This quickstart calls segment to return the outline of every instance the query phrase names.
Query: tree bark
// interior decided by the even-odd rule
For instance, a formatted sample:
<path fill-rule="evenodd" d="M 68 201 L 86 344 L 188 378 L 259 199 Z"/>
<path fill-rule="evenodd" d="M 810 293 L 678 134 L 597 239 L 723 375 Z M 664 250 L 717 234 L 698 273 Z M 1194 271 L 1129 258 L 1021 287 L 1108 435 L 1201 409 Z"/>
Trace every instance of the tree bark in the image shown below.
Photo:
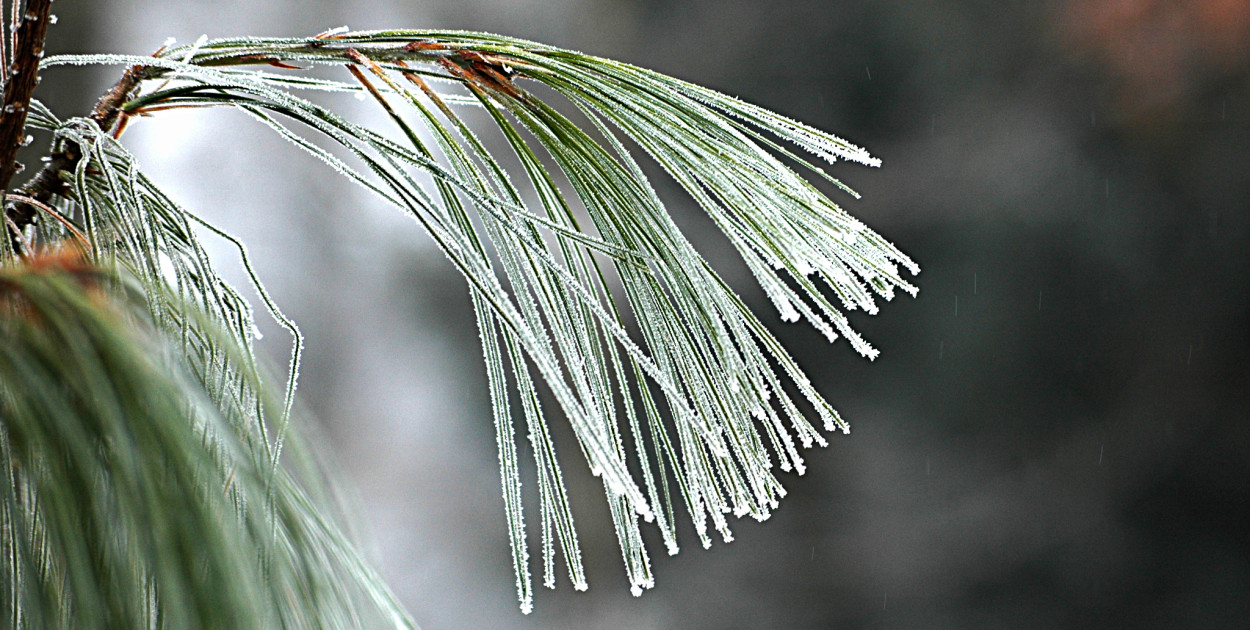
<path fill-rule="evenodd" d="M 19 169 L 16 159 L 17 152 L 24 144 L 26 120 L 32 93 L 38 81 L 38 67 L 44 51 L 44 43 L 49 23 L 52 0 L 28 0 L 25 11 L 17 25 L 15 46 L 12 52 L 9 67 L 3 69 L 5 76 L 3 107 L 0 113 L 0 190 L 7 194 L 10 181 Z"/>

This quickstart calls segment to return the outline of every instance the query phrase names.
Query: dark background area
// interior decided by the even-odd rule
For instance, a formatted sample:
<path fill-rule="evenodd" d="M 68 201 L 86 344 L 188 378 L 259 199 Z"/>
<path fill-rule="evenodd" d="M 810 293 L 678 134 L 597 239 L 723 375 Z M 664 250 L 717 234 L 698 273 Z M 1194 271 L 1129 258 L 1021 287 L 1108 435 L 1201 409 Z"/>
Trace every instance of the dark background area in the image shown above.
<path fill-rule="evenodd" d="M 309 340 L 302 382 L 304 404 L 325 427 L 380 565 L 424 628 L 878 628 L 1243 627 L 1250 615 L 1250 397 L 1247 227 L 1250 211 L 1250 1 L 1060 0 L 1037 2 L 658 0 L 241 2 L 63 2 L 48 51 L 150 53 L 164 41 L 251 34 L 306 35 L 334 26 L 462 28 L 506 33 L 629 61 L 731 93 L 864 144 L 885 162 L 880 170 L 840 164 L 832 170 L 865 197 L 838 201 L 921 263 L 920 294 L 852 321 L 883 353 L 873 364 L 801 325 L 783 325 L 714 235 L 694 238 L 777 333 L 854 430 L 808 458 L 808 475 L 782 479 L 790 495 L 768 523 L 737 522 L 734 543 L 702 552 L 688 527 L 673 559 L 652 539 L 657 586 L 639 599 L 630 597 L 599 489 L 585 474 L 570 482 L 592 583 L 589 593 L 539 588 L 533 616 L 516 610 L 483 369 L 464 283 L 412 224 L 365 195 L 340 186 L 322 167 L 239 116 L 183 113 L 138 122 L 125 139 L 176 198 L 248 241 L 275 296 L 301 324 Z M 109 69 L 50 71 L 38 95 L 63 116 L 82 114 L 118 75 Z M 657 185 L 683 223 L 702 227 L 689 201 L 667 183 Z M 283 338 L 266 327 L 275 365 L 283 363 Z M 565 470 L 581 468 L 575 449 L 565 449 Z"/>

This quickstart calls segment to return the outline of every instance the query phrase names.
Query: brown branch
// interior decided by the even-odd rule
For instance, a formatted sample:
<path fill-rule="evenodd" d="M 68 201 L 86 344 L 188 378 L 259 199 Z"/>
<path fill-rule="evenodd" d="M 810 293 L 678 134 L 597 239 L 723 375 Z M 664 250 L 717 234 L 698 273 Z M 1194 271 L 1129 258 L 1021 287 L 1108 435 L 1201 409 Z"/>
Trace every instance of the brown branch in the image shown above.
<path fill-rule="evenodd" d="M 43 56 L 44 42 L 50 20 L 51 0 L 27 0 L 26 10 L 16 31 L 16 42 L 11 57 L 11 65 L 3 70 L 6 77 L 3 99 L 3 107 L 0 113 L 0 193 L 7 193 L 9 183 L 18 170 L 16 156 L 19 148 L 24 145 L 26 119 L 31 96 L 38 80 L 39 63 Z"/>
<path fill-rule="evenodd" d="M 40 171 L 19 189 L 21 195 L 43 204 L 50 205 L 53 195 L 65 195 L 68 187 L 61 177 L 61 173 L 74 171 L 81 157 L 81 150 L 77 145 L 67 142 L 56 152 L 51 155 L 48 161 Z M 122 107 L 134 94 L 146 76 L 147 67 L 136 65 L 127 69 L 119 81 L 98 100 L 90 116 L 103 131 L 107 132 L 117 125 L 123 114 Z M 14 251 L 24 254 L 25 248 L 21 238 L 21 232 L 35 221 L 37 214 L 36 207 L 30 203 L 19 201 L 6 206 L 4 213 Z"/>

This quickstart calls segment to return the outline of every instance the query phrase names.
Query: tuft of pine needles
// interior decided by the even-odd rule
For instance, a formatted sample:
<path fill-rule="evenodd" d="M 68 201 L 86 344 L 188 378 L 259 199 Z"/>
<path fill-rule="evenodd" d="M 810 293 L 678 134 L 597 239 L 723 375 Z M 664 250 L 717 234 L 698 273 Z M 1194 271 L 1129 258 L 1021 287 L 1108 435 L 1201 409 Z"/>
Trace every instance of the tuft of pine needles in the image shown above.
<path fill-rule="evenodd" d="M 841 337 L 868 359 L 878 352 L 850 327 L 846 311 L 878 312 L 877 300 L 917 291 L 901 271 L 919 272 L 913 261 L 826 196 L 794 167 L 858 196 L 805 157 L 878 166 L 878 160 L 850 142 L 717 92 L 627 64 L 510 37 L 455 31 L 401 30 L 358 32 L 335 30 L 310 38 L 232 38 L 164 48 L 153 56 L 75 55 L 48 57 L 42 67 L 107 63 L 130 68 L 102 117 L 61 119 L 33 103 L 30 124 L 53 132 L 55 161 L 52 176 L 65 187 L 40 214 L 61 218 L 11 226 L 35 242 L 52 242 L 81 232 L 90 262 L 134 278 L 152 329 L 176 341 L 194 378 L 159 383 L 168 395 L 194 384 L 213 405 L 192 407 L 186 431 L 225 410 L 232 448 L 253 448 L 247 466 L 266 461 L 269 470 L 239 470 L 257 479 L 281 479 L 279 459 L 298 372 L 300 335 L 251 274 L 268 310 L 296 338 L 282 404 L 269 406 L 251 355 L 252 309 L 217 274 L 198 241 L 197 228 L 231 238 L 162 195 L 117 140 L 130 120 L 175 108 L 226 107 L 240 110 L 415 220 L 468 280 L 492 396 L 504 502 L 521 609 L 531 611 L 533 594 L 520 475 L 520 443 L 526 443 L 537 467 L 543 584 L 555 587 L 557 548 L 574 589 L 587 587 L 571 504 L 543 399 L 544 387 L 569 423 L 586 464 L 603 483 L 633 594 L 654 585 L 642 522 L 654 523 L 668 553 L 677 553 L 678 514 L 684 512 L 705 548 L 715 532 L 730 542 L 729 516 L 766 519 L 785 492 L 774 471 L 805 471 L 800 449 L 828 444 L 820 431 L 849 430 L 775 338 L 681 233 L 627 146 L 632 143 L 667 172 L 725 233 L 785 321 L 805 319 L 831 341 Z M 318 92 L 351 92 L 373 100 L 392 121 L 390 130 L 366 128 L 314 101 Z M 290 536 L 258 536 L 245 512 L 246 539 L 268 559 L 277 552 L 327 554 L 289 544 Z M 199 496 L 219 482 L 210 457 L 198 482 L 180 490 Z M 369 590 L 380 610 L 388 610 L 383 591 Z M 235 586 L 264 593 L 272 583 Z M 345 68 L 337 79 L 315 70 Z M 534 94 L 539 84 L 560 103 Z M 3 400 L 17 399 L 6 380 Z M 130 341 L 109 341 L 119 353 Z M 219 597 L 255 597 L 229 590 Z"/>

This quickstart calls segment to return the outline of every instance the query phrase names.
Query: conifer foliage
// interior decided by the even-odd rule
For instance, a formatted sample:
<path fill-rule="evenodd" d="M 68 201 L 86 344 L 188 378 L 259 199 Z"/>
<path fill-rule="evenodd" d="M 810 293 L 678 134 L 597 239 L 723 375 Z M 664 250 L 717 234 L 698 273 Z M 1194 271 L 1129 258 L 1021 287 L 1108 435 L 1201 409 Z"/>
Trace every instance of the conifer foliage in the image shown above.
<path fill-rule="evenodd" d="M 291 414 L 303 337 L 251 274 L 264 307 L 295 339 L 284 386 L 266 385 L 256 366 L 252 306 L 220 278 L 199 239 L 227 238 L 251 271 L 244 245 L 162 194 L 119 140 L 128 123 L 172 109 L 226 107 L 243 112 L 414 220 L 468 281 L 488 375 L 505 510 L 521 609 L 532 610 L 533 594 L 526 517 L 541 530 L 541 575 L 550 588 L 563 573 L 577 590 L 588 587 L 563 468 L 580 459 L 602 481 L 633 593 L 655 584 L 643 531 L 653 526 L 668 553 L 678 552 L 678 522 L 689 519 L 702 546 L 732 539 L 729 516 L 766 519 L 785 493 L 776 471 L 804 472 L 803 450 L 848 427 L 767 329 L 678 229 L 637 160 L 651 160 L 677 182 L 728 238 L 785 321 L 806 320 L 832 342 L 840 336 L 868 359 L 878 352 L 849 326 L 846 311 L 877 312 L 879 300 L 917 291 L 902 275 L 919 268 L 893 245 L 840 208 L 817 184 L 849 199 L 858 196 L 813 162 L 880 164 L 864 150 L 838 137 L 711 90 L 624 63 L 509 37 L 457 31 L 336 29 L 305 38 L 231 38 L 167 46 L 152 55 L 41 55 L 47 2 L 28 0 L 7 43 L 3 132 L 24 144 L 28 128 L 52 134 L 45 166 L 22 186 L 9 189 L 15 147 L 1 147 L 7 195 L 0 281 L 0 548 L 5 552 L 0 611 L 12 627 L 341 627 L 410 626 L 412 622 L 354 549 L 313 466 L 303 468 Z M 88 117 L 60 117 L 33 100 L 22 76 L 83 64 L 117 66 L 121 79 Z M 373 101 L 391 121 L 385 129 L 364 126 L 318 102 L 338 91 Z M 551 422 L 568 422 L 577 443 L 556 445 Z M 535 469 L 537 491 L 522 492 L 522 465 Z"/>

